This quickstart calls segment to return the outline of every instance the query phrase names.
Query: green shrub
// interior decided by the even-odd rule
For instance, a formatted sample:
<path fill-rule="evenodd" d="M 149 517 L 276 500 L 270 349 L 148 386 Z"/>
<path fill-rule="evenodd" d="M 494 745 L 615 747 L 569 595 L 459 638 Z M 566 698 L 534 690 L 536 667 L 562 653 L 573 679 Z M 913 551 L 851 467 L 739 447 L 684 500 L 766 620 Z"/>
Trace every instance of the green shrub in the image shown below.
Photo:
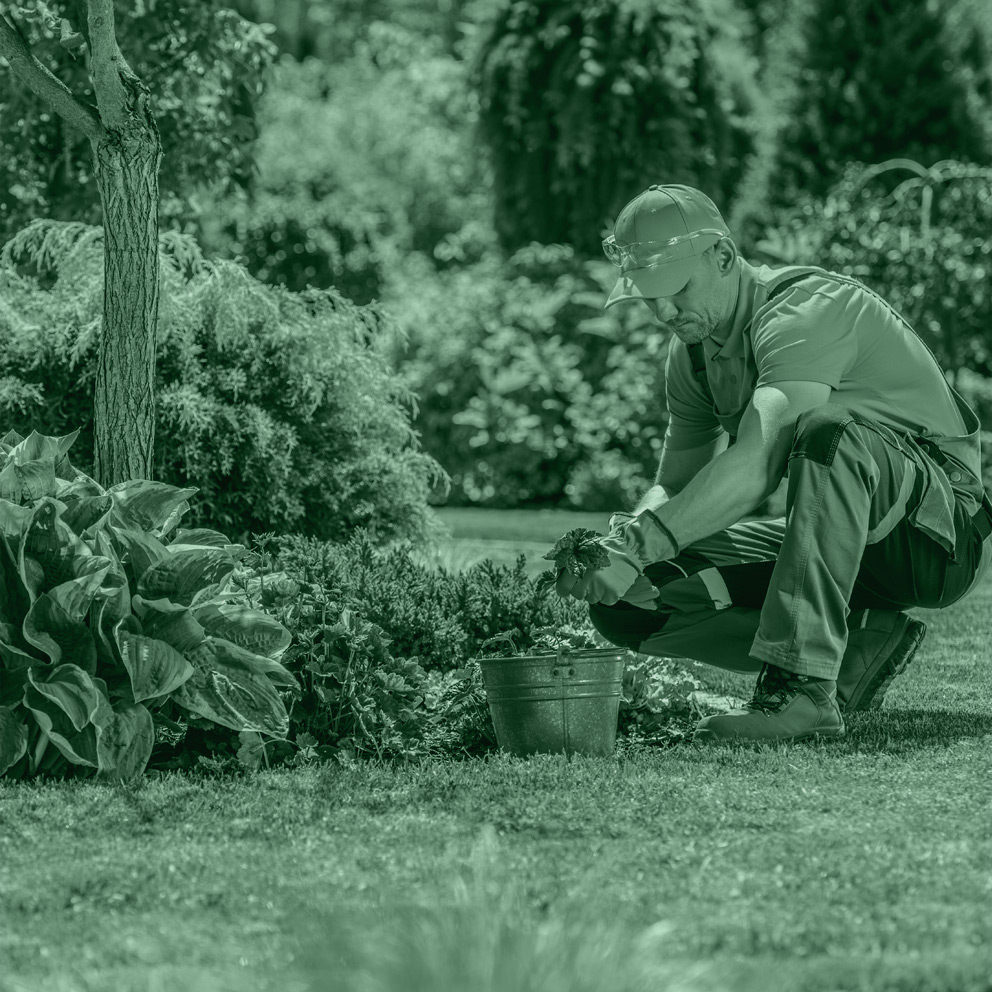
<path fill-rule="evenodd" d="M 184 734 L 183 716 L 237 732 L 286 739 L 290 722 L 280 690 L 299 694 L 297 681 L 279 661 L 292 639 L 284 626 L 248 604 L 236 585 L 238 563 L 246 549 L 207 529 L 181 530 L 165 543 L 189 508 L 187 497 L 194 491 L 136 479 L 105 489 L 69 464 L 67 454 L 79 431 L 63 437 L 7 433 L 0 442 L 0 775 L 21 778 L 40 774 L 63 775 L 68 769 L 109 779 L 133 779 L 144 772 L 160 728 L 167 737 Z"/>
<path fill-rule="evenodd" d="M 632 505 L 653 481 L 665 428 L 664 365 L 667 341 L 644 306 L 619 307 L 604 313 L 603 305 L 617 274 L 608 261 L 579 262 L 570 247 L 531 245 L 504 262 L 491 254 L 474 264 L 439 273 L 421 256 L 409 256 L 392 274 L 383 305 L 403 327 L 407 344 L 393 355 L 393 363 L 420 402 L 415 424 L 425 449 L 441 462 L 453 480 L 449 504 L 506 507 L 546 504 L 608 511 Z"/>
<path fill-rule="evenodd" d="M 206 262 L 190 237 L 167 233 L 161 238 L 162 284 L 157 346 L 155 478 L 182 487 L 192 480 L 202 497 L 190 512 L 191 522 L 239 535 L 278 529 L 342 541 L 356 526 L 370 530 L 379 541 L 431 539 L 441 529 L 427 503 L 430 490 L 446 483 L 440 465 L 420 449 L 408 418 L 415 399 L 383 357 L 394 328 L 376 306 L 356 307 L 332 291 L 291 292 L 256 282 L 236 262 Z M 92 472 L 92 392 L 101 323 L 103 283 L 102 230 L 81 225 L 38 220 L 5 245 L 0 262 L 0 414 L 18 427 L 32 422 L 51 434 L 66 433 L 70 417 L 84 425 L 79 465 Z M 38 278 L 18 275 L 13 266 L 26 257 L 40 269 Z"/>
<path fill-rule="evenodd" d="M 802 199 L 787 222 L 766 231 L 757 248 L 772 264 L 814 264 L 858 278 L 889 301 L 909 322 L 936 355 L 943 368 L 952 374 L 963 368 L 987 377 L 992 371 L 992 170 L 947 161 L 927 170 L 913 162 L 899 160 L 869 169 L 853 164 L 824 200 Z M 885 191 L 897 174 L 905 180 L 886 196 Z"/>

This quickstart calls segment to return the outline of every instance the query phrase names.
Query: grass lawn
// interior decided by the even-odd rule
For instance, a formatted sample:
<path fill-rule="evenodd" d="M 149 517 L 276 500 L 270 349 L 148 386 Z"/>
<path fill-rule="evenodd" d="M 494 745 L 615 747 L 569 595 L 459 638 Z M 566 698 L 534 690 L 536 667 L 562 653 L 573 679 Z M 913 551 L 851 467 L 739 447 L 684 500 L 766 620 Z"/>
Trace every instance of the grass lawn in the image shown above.
<path fill-rule="evenodd" d="M 931 626 L 916 662 L 891 688 L 881 712 L 850 716 L 847 737 L 837 742 L 745 750 L 672 747 L 605 760 L 546 756 L 419 764 L 403 768 L 337 766 L 263 772 L 242 781 L 159 774 L 129 785 L 0 783 L 0 991 L 95 992 L 134 990 L 346 990 L 350 992 L 725 992 L 989 992 L 992 988 L 992 580 L 946 611 L 917 611 Z M 551 535 L 530 529 L 543 548 L 575 523 L 554 519 Z M 503 520 L 495 539 L 513 544 L 524 530 Z"/>

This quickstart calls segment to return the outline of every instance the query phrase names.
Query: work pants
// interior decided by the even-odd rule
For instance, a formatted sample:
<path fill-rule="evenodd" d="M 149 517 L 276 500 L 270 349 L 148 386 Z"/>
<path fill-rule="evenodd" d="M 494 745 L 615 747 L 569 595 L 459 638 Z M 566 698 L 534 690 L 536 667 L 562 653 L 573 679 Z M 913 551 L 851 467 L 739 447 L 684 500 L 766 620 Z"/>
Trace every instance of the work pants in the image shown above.
<path fill-rule="evenodd" d="M 644 572 L 660 593 L 657 608 L 649 611 L 623 602 L 590 605 L 590 619 L 596 629 L 611 642 L 650 655 L 687 657 L 736 672 L 758 672 L 765 661 L 791 672 L 836 680 L 846 649 L 850 624 L 864 624 L 867 609 L 898 610 L 912 607 L 941 608 L 958 601 L 976 585 L 992 557 L 981 528 L 958 499 L 954 514 L 956 541 L 953 555 L 907 519 L 920 504 L 928 470 L 904 450 L 905 440 L 859 414 L 828 403 L 799 417 L 789 458 L 786 515 L 777 519 L 742 522 L 687 546 L 672 560 L 647 565 Z"/>

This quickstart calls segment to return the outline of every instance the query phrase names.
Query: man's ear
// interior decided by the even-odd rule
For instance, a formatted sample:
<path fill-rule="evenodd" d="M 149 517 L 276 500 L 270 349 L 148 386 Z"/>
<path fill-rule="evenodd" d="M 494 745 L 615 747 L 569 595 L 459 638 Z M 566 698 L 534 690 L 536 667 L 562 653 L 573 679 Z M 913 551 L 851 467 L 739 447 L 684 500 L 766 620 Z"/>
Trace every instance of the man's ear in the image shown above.
<path fill-rule="evenodd" d="M 730 237 L 724 237 L 713 248 L 715 263 L 719 272 L 724 275 L 728 274 L 733 267 L 738 256 L 736 246 Z"/>

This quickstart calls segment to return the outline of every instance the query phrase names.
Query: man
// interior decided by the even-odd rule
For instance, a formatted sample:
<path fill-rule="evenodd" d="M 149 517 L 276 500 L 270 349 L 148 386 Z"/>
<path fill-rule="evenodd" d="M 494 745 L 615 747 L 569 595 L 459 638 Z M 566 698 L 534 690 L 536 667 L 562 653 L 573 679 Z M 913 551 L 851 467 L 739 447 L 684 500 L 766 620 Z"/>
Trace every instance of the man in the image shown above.
<path fill-rule="evenodd" d="M 611 563 L 578 579 L 565 570 L 557 577 L 557 594 L 587 600 L 593 625 L 612 642 L 646 654 L 686 656 L 727 669 L 759 673 L 753 697 L 745 707 L 701 720 L 692 739 L 701 743 L 792 740 L 843 735 L 843 712 L 877 707 L 891 679 L 909 664 L 926 628 L 902 611 L 910 607 L 943 608 L 966 596 L 989 567 L 992 506 L 981 485 L 978 419 L 945 379 L 932 353 L 885 300 L 855 280 L 817 267 L 756 267 L 741 258 L 716 205 L 697 188 L 656 184 L 627 204 L 603 247 L 621 271 L 606 306 L 640 299 L 673 337 L 666 365 L 668 424 L 655 483 L 632 513 L 613 514 L 604 544 Z M 788 476 L 785 518 L 742 523 Z"/>

